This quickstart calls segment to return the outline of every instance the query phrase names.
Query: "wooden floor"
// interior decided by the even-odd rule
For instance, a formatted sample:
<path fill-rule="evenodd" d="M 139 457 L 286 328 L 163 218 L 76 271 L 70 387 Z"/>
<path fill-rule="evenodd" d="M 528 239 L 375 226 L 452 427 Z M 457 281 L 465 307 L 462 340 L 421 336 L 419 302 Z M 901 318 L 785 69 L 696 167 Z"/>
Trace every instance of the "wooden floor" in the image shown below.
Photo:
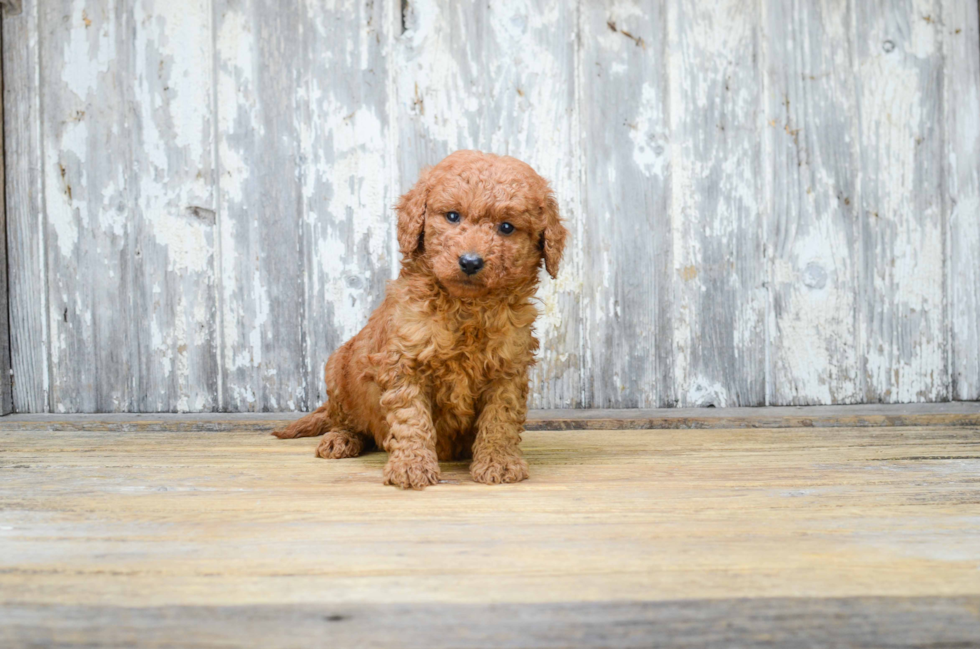
<path fill-rule="evenodd" d="M 966 426 L 528 432 L 524 444 L 533 477 L 523 484 L 491 487 L 471 483 L 464 463 L 443 464 L 443 483 L 419 493 L 381 486 L 384 453 L 335 462 L 313 458 L 316 439 L 279 441 L 256 429 L 238 432 L 39 430 L 0 422 L 0 646 L 528 647 L 683 646 L 980 646 L 980 427 Z"/>

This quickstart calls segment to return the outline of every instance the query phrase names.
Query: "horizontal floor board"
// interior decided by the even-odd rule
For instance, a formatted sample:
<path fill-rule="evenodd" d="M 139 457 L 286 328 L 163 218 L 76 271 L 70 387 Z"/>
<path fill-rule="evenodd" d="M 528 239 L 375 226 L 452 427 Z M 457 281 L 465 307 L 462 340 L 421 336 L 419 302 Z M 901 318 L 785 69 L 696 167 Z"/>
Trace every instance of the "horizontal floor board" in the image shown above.
<path fill-rule="evenodd" d="M 814 427 L 946 426 L 980 426 L 980 402 L 953 402 L 949 403 L 745 408 L 683 408 L 604 410 L 533 410 L 528 414 L 527 430 L 630 430 L 653 429 L 724 429 Z M 79 431 L 136 431 L 145 430 L 218 432 L 223 431 L 270 431 L 298 417 L 303 413 L 205 413 L 183 414 L 160 413 L 156 414 L 17 414 L 0 418 L 0 430 Z"/>
<path fill-rule="evenodd" d="M 531 649 L 588 648 L 670 648 L 727 649 L 734 647 L 777 647 L 782 649 L 895 648 L 966 648 L 980 645 L 980 597 L 875 598 L 796 598 L 691 600 L 659 602 L 496 604 L 387 604 L 200 607 L 10 606 L 0 609 L 0 644 L 6 647 L 33 646 L 56 647 L 168 647 L 177 643 L 186 649 L 259 646 L 269 649 L 344 647 L 423 649 L 484 649 L 491 647 Z"/>
<path fill-rule="evenodd" d="M 924 427 L 910 428 L 527 432 L 523 446 L 532 471 L 529 482 L 493 488 L 471 482 L 465 463 L 443 463 L 443 483 L 418 494 L 381 486 L 384 452 L 336 462 L 313 457 L 318 438 L 282 441 L 254 431 L 215 435 L 180 432 L 0 433 L 0 545 L 0 593 L 12 603 L 85 603 L 93 592 L 107 605 L 238 604 L 364 601 L 560 601 L 572 593 L 580 600 L 817 596 L 939 596 L 980 594 L 980 429 Z"/>
<path fill-rule="evenodd" d="M 532 478 L 520 484 L 491 487 L 472 483 L 465 463 L 443 463 L 443 482 L 422 492 L 404 492 L 381 485 L 384 452 L 333 462 L 313 457 L 318 438 L 281 441 L 255 429 L 213 434 L 162 430 L 0 431 L 0 646 L 370 646 L 535 647 L 570 646 L 972 646 L 980 641 L 980 427 L 922 426 L 918 427 L 575 431 L 529 431 L 523 443 Z"/>

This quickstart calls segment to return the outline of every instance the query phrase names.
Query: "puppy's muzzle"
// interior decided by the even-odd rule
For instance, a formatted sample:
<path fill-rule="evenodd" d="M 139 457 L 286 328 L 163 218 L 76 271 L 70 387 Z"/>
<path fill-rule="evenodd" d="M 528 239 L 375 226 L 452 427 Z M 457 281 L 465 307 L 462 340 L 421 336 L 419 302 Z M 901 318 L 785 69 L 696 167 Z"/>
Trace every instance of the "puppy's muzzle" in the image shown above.
<path fill-rule="evenodd" d="M 460 256 L 458 261 L 461 269 L 466 275 L 471 276 L 479 272 L 484 266 L 484 261 L 482 257 L 472 253 L 467 253 Z"/>

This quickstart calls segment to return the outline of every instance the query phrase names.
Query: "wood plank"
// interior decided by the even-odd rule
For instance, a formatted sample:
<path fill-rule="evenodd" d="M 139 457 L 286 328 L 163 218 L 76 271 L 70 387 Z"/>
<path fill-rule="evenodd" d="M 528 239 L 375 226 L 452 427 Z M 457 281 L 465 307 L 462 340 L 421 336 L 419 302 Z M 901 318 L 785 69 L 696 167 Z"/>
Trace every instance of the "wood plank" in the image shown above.
<path fill-rule="evenodd" d="M 39 116 L 42 139 L 42 199 L 39 216 L 45 229 L 47 275 L 51 411 L 62 412 L 135 411 L 139 392 L 136 269 L 136 240 L 139 216 L 137 185 L 132 175 L 131 151 L 136 125 L 127 108 L 135 103 L 133 17 L 125 7 L 108 1 L 93 4 L 91 17 L 85 0 L 61 0 L 38 4 L 41 112 Z"/>
<path fill-rule="evenodd" d="M 41 204 L 43 194 L 42 177 L 38 31 L 38 8 L 35 0 L 25 0 L 21 14 L 3 19 L 4 129 L 6 219 L 11 357 L 13 372 L 13 407 L 20 412 L 49 412 L 48 299 L 45 230 Z"/>
<path fill-rule="evenodd" d="M 923 428 L 639 431 L 530 432 L 522 444 L 531 468 L 530 481 L 497 488 L 472 483 L 464 463 L 443 464 L 443 483 L 423 492 L 405 492 L 382 486 L 383 452 L 336 462 L 314 458 L 317 439 L 281 441 L 260 433 L 60 433 L 2 432 L 0 607 L 101 605 L 105 607 L 315 605 L 326 610 L 337 604 L 631 602 L 742 598 L 829 597 L 976 597 L 980 592 L 975 570 L 980 544 L 977 432 L 969 428 Z"/>
<path fill-rule="evenodd" d="M 943 206 L 942 59 L 939 5 L 932 0 L 878 0 L 853 3 L 856 83 L 859 127 L 857 140 L 861 166 L 857 200 L 863 255 L 857 282 L 861 315 L 860 352 L 864 358 L 864 400 L 871 402 L 905 402 L 947 400 L 949 393 L 945 328 L 944 225 Z"/>
<path fill-rule="evenodd" d="M 751 408 L 669 408 L 661 409 L 531 410 L 528 415 L 527 430 L 607 430 L 688 429 L 814 428 L 906 426 L 980 427 L 980 403 L 955 403 Z M 201 432 L 270 431 L 298 417 L 298 413 L 206 414 L 188 415 L 154 414 L 52 415 L 22 414 L 0 418 L 0 431 L 100 431 L 129 432 L 150 431 Z"/>
<path fill-rule="evenodd" d="M 211 193 L 212 132 L 210 124 L 211 70 L 199 62 L 210 60 L 211 38 L 208 0 L 130 4 L 107 1 L 66 0 L 43 5 L 39 18 L 44 31 L 40 42 L 45 215 L 50 304 L 51 409 L 61 412 L 208 410 L 215 407 L 216 381 L 213 268 L 213 197 Z"/>
<path fill-rule="evenodd" d="M 584 366 L 583 371 L 584 401 L 589 407 L 616 408 L 670 406 L 676 402 L 672 361 L 671 292 L 673 281 L 670 229 L 669 188 L 667 41 L 664 1 L 626 0 L 610 3 L 586 3 L 581 6 L 581 118 L 585 153 L 583 201 L 583 255 L 582 300 Z"/>
<path fill-rule="evenodd" d="M 794 598 L 686 600 L 670 602 L 628 602 L 529 604 L 368 604 L 163 607 L 53 606 L 29 605 L 7 606 L 0 610 L 0 641 L 9 646 L 128 646 L 138 639 L 140 646 L 162 646 L 172 641 L 185 648 L 260 645 L 270 648 L 304 648 L 314 645 L 457 649 L 518 648 L 522 649 L 692 647 L 716 649 L 762 646 L 795 649 L 963 647 L 980 645 L 980 597 L 858 598 Z"/>
<path fill-rule="evenodd" d="M 305 311 L 307 395 L 302 401 L 279 398 L 280 409 L 293 410 L 317 406 L 325 400 L 324 365 L 331 354 L 365 325 L 370 314 L 383 298 L 386 281 L 393 276 L 398 263 L 395 241 L 395 189 L 391 180 L 395 169 L 388 145 L 392 118 L 389 114 L 388 64 L 385 52 L 392 37 L 394 2 L 340 3 L 306 0 L 299 7 L 303 38 L 302 59 L 296 63 L 303 77 L 298 88 L 301 156 L 300 169 L 303 191 Z M 299 365 L 302 356 L 291 360 Z"/>
<path fill-rule="evenodd" d="M 559 278 L 554 282 L 542 272 L 542 287 L 539 292 L 543 312 L 535 327 L 543 343 L 539 361 L 532 374 L 531 402 L 534 407 L 573 407 L 583 405 L 581 382 L 581 248 L 584 237 L 580 217 L 579 176 L 580 172 L 575 61 L 576 6 L 572 3 L 557 3 L 535 0 L 524 3 L 453 2 L 442 1 L 402 3 L 404 31 L 394 44 L 393 88 L 398 132 L 398 169 L 402 192 L 414 183 L 422 166 L 434 164 L 454 150 L 472 148 L 522 158 L 551 183 L 571 232 Z"/>
<path fill-rule="evenodd" d="M 817 3 L 773 0 L 764 3 L 767 73 L 767 140 L 771 146 L 772 174 L 766 230 L 772 304 L 769 331 L 770 379 L 767 388 L 770 405 L 840 404 L 861 402 L 862 369 L 856 344 L 859 308 L 855 283 L 860 259 L 856 188 L 859 167 L 854 145 L 858 128 L 854 76 L 852 28 L 847 0 Z"/>
<path fill-rule="evenodd" d="M 12 412 L 12 395 L 10 341 L 9 294 L 7 252 L 5 194 L 4 128 L 3 103 L 3 68 L 0 64 L 0 416 Z M 4 8 L 0 13 L 0 58 L 2 53 Z"/>
<path fill-rule="evenodd" d="M 943 0 L 942 5 L 942 34 L 944 65 L 943 124 L 945 140 L 945 177 L 944 210 L 948 219 L 946 259 L 948 301 L 947 324 L 949 331 L 950 396 L 954 399 L 980 400 L 980 33 L 980 20 L 977 3 Z"/>
<path fill-rule="evenodd" d="M 308 409 L 324 400 L 323 366 L 330 354 L 363 326 L 371 310 L 379 303 L 393 266 L 394 196 L 389 178 L 387 69 L 384 56 L 391 16 L 387 3 L 340 4 L 308 0 L 284 12 L 276 1 L 215 2 L 217 29 L 220 208 L 223 363 L 222 410 L 261 411 Z"/>
<path fill-rule="evenodd" d="M 761 21 L 759 6 L 739 0 L 706 3 L 695 0 L 671 0 L 668 4 L 671 170 L 670 205 L 673 259 L 673 360 L 678 406 L 755 406 L 765 404 L 766 359 L 766 293 L 765 284 L 762 193 L 762 71 L 759 57 Z"/>
<path fill-rule="evenodd" d="M 423 166 L 460 147 L 478 147 L 525 157 L 554 182 L 574 235 L 560 281 L 543 281 L 542 360 L 535 374 L 532 402 L 536 407 L 797 404 L 980 399 L 980 151 L 980 42 L 976 4 L 951 0 L 900 0 L 699 4 L 688 0 L 618 0 L 608 3 L 482 2 L 333 3 L 305 0 L 287 11 L 271 0 L 238 0 L 124 3 L 114 0 L 27 0 L 20 15 L 5 15 L 3 29 L 9 304 L 13 405 L 17 411 L 308 410 L 323 398 L 321 366 L 331 351 L 359 328 L 397 265 L 389 206 Z"/>
<path fill-rule="evenodd" d="M 213 47 L 210 0 L 156 1 L 133 3 L 134 73 L 134 95 L 138 141 L 132 147 L 128 182 L 138 185 L 138 226 L 135 231 L 136 279 L 134 283 L 139 392 L 136 396 L 136 411 L 210 411 L 218 408 L 217 291 L 215 282 L 216 212 L 214 149 L 213 70 L 211 66 Z"/>
<path fill-rule="evenodd" d="M 220 234 L 221 344 L 222 382 L 220 409 L 234 411 L 267 411 L 289 407 L 306 409 L 311 384 L 319 378 L 311 375 L 306 357 L 305 277 L 308 272 L 303 207 L 303 188 L 299 165 L 303 136 L 299 116 L 307 101 L 299 95 L 304 57 L 303 44 L 311 27 L 296 10 L 285 11 L 275 0 L 215 0 L 219 198 L 218 229 Z"/>

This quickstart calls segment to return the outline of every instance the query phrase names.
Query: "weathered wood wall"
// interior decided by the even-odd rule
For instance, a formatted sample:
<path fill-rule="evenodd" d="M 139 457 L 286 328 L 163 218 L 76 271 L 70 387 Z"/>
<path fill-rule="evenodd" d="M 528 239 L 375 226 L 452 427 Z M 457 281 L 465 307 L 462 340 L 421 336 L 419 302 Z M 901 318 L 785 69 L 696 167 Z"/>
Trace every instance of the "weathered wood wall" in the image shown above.
<path fill-rule="evenodd" d="M 8 285 L 7 272 L 5 198 L 4 193 L 0 190 L 0 415 L 5 415 L 13 411 L 12 394 L 12 387 L 9 320 L 8 313 Z M 0 101 L 0 151 L 2 153 L 3 134 L 3 107 Z M 4 12 L 12 9 L 6 9 L 0 2 L 0 50 L 2 50 L 2 25 Z M 4 187 L 4 156 L 0 153 L 0 188 Z M 3 70 L 0 64 L 0 93 L 3 87 Z"/>
<path fill-rule="evenodd" d="M 362 325 L 398 267 L 391 206 L 424 166 L 459 148 L 478 148 L 523 157 L 553 182 L 573 235 L 560 279 L 542 285 L 540 332 L 545 347 L 534 380 L 534 406 L 634 407 L 980 400 L 980 45 L 977 3 L 972 0 L 622 0 L 451 2 L 447 0 L 295 0 L 23 0 L 23 11 L 3 24 L 11 335 L 15 409 L 25 411 L 309 410 L 324 397 L 320 370 L 329 353 Z"/>

